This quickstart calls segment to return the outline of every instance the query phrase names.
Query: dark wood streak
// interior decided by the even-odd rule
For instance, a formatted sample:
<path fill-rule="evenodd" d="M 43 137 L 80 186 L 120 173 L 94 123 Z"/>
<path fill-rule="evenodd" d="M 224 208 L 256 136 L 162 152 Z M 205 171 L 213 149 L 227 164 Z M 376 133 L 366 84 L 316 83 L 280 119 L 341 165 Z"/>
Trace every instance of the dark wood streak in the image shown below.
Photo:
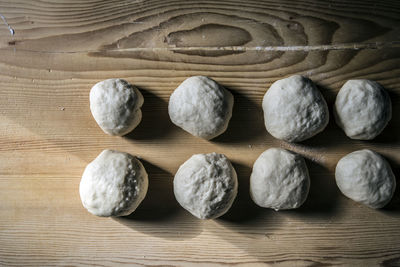
<path fill-rule="evenodd" d="M 183 30 L 169 33 L 163 42 L 167 43 L 169 46 L 182 47 L 186 47 L 219 46 L 243 46 L 250 42 L 252 39 L 251 35 L 246 31 L 240 28 L 226 25 L 214 24 L 205 24 L 189 30 Z M 219 51 L 196 50 L 192 51 L 177 51 L 175 52 L 190 55 L 196 55 L 208 57 L 214 57 L 240 53 L 244 53 L 244 51 Z M 222 43 L 218 41 L 221 39 Z M 223 44 L 225 40 L 226 44 Z"/>

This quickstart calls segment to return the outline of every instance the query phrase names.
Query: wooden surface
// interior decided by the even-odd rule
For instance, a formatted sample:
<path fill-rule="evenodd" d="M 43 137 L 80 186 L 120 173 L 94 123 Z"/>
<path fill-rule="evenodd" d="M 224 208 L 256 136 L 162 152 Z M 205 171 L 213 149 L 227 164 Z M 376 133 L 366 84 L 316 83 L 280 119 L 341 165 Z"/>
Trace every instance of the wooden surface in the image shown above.
<path fill-rule="evenodd" d="M 400 265 L 400 190 L 388 207 L 382 210 L 373 210 L 350 201 L 339 193 L 334 181 L 334 168 L 339 158 L 354 150 L 368 148 L 376 150 L 389 159 L 398 180 L 400 176 L 400 1 L 183 1 L 126 1 L 120 0 L 60 1 L 0 0 L 0 12 L 14 31 L 14 36 L 3 22 L 0 26 L 0 265 L 36 266 L 75 265 L 145 265 L 212 266 L 253 265 L 302 266 L 340 264 L 355 266 Z M 273 81 L 293 74 L 303 74 L 316 81 L 331 107 L 338 89 L 350 78 L 368 78 L 379 82 L 389 90 L 393 104 L 393 118 L 383 134 L 372 141 L 356 141 L 348 139 L 332 120 L 324 132 L 300 144 L 290 144 L 274 139 L 264 129 L 260 100 Z M 150 186 L 146 199 L 134 214 L 126 218 L 98 218 L 89 214 L 81 205 L 78 192 L 80 177 L 85 166 L 106 148 L 125 151 L 141 157 L 149 174 Z M 233 162 L 239 176 L 239 195 L 230 212 L 220 219 L 208 221 L 197 220 L 179 206 L 172 195 L 172 179 L 179 165 L 195 153 L 213 152 L 225 153 Z M 234 113 L 227 132 L 210 142 L 198 139 L 172 125 L 166 112 L 169 94 L 187 77 L 192 75 L 208 75 L 231 90 L 235 97 Z M 256 207 L 249 198 L 248 181 L 252 165 L 260 153 L 270 147 L 285 147 L 306 156 L 312 180 L 310 194 L 306 203 L 299 210 L 277 212 Z M 134 132 L 125 137 L 111 137 L 103 133 L 92 118 L 89 109 L 88 96 L 91 86 L 100 80 L 119 76 L 138 86 L 144 94 L 143 121 Z"/>

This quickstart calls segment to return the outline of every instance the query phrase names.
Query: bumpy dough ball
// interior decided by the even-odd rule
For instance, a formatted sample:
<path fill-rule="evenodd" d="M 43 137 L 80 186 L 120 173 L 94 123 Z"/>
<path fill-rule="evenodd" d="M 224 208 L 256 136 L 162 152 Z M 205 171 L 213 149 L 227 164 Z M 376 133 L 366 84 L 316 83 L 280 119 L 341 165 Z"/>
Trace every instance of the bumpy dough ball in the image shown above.
<path fill-rule="evenodd" d="M 383 208 L 390 200 L 395 192 L 396 182 L 395 177 L 388 162 L 381 156 L 377 153 L 370 150 L 365 149 L 353 152 L 340 159 L 336 167 L 335 176 L 337 185 L 342 193 L 347 197 L 355 201 L 366 205 L 372 208 Z"/>
<path fill-rule="evenodd" d="M 93 116 L 100 128 L 107 134 L 121 136 L 131 132 L 140 123 L 142 116 L 141 110 L 144 100 L 142 95 L 136 87 L 121 79 L 108 79 L 95 84 L 90 91 L 90 108 Z"/>
<path fill-rule="evenodd" d="M 387 92 L 378 83 L 368 80 L 348 80 L 340 90 L 336 98 L 335 107 L 335 118 L 337 123 L 345 132 L 347 136 L 353 139 L 365 140 L 369 140 L 374 138 L 381 133 L 391 119 L 392 111 L 390 98 Z"/>
<path fill-rule="evenodd" d="M 237 175 L 232 165 L 225 155 L 214 153 L 208 154 L 198 154 L 194 155 L 179 167 L 174 179 L 174 193 L 177 200 L 181 206 L 200 219 L 213 219 L 222 215 L 228 211 L 232 204 L 237 194 L 238 184 Z"/>
<path fill-rule="evenodd" d="M 85 208 L 91 213 L 98 216 L 123 216 L 128 215 L 136 209 L 145 197 L 148 187 L 148 175 L 141 162 L 130 154 L 126 153 L 109 150 L 104 150 L 97 158 L 87 165 L 82 177 L 79 190 L 82 203 Z"/>
<path fill-rule="evenodd" d="M 250 193 L 251 197 L 256 204 L 265 208 L 271 208 L 277 210 L 294 209 L 300 207 L 305 201 L 309 192 L 310 182 L 307 166 L 303 157 L 297 154 L 283 149 L 271 148 L 261 154 L 254 164 L 252 173 L 250 179 Z"/>
<path fill-rule="evenodd" d="M 232 115 L 232 111 L 234 99 L 232 94 L 210 78 L 202 76 L 194 76 L 186 79 L 171 95 L 169 102 L 168 111 L 172 122 L 193 135 L 209 140 L 221 134 L 227 129 L 229 121 Z"/>
<path fill-rule="evenodd" d="M 299 142 L 309 138 L 322 131 L 328 123 L 329 119 L 329 113 L 327 105 L 323 97 L 312 81 L 300 75 L 295 75 L 290 77 L 274 82 L 264 96 L 263 101 L 264 119 L 266 128 L 269 133 L 276 138 L 291 142 Z"/>

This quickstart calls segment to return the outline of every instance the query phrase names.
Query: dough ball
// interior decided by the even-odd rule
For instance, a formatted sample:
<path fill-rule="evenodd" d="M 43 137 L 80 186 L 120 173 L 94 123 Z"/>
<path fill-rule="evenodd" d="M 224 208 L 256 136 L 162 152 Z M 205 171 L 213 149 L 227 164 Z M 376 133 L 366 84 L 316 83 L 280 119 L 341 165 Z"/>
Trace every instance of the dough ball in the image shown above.
<path fill-rule="evenodd" d="M 141 110 L 144 100 L 142 95 L 136 87 L 121 79 L 108 79 L 95 84 L 90 91 L 90 108 L 93 116 L 100 128 L 107 134 L 121 136 L 126 134 L 133 130 L 140 123 L 142 116 Z"/>
<path fill-rule="evenodd" d="M 322 131 L 328 123 L 329 119 L 329 113 L 327 105 L 323 97 L 312 81 L 300 75 L 295 75 L 290 77 L 274 82 L 264 96 L 263 101 L 264 119 L 266 128 L 269 133 L 276 138 L 291 142 L 299 142 L 309 138 Z"/>
<path fill-rule="evenodd" d="M 310 180 L 307 167 L 304 158 L 298 154 L 283 149 L 275 148 L 271 148 L 262 153 L 255 162 L 250 179 L 250 193 L 251 197 L 256 204 L 265 208 L 271 208 L 277 210 L 294 209 L 300 207 L 305 201 L 309 192 Z"/>
<path fill-rule="evenodd" d="M 148 187 L 148 176 L 141 162 L 130 154 L 126 153 L 109 150 L 104 150 L 97 158 L 87 165 L 82 177 L 79 190 L 82 203 L 85 208 L 91 213 L 98 216 L 123 216 L 128 215 L 136 209 L 145 197 Z"/>
<path fill-rule="evenodd" d="M 203 76 L 194 76 L 187 79 L 171 94 L 168 109 L 169 115 L 173 123 L 193 135 L 209 140 L 221 134 L 227 129 L 229 121 L 232 115 L 232 111 L 234 99 L 232 94 L 227 90 L 211 79 Z"/>
<path fill-rule="evenodd" d="M 347 136 L 353 139 L 365 140 L 369 140 L 374 138 L 381 133 L 388 123 L 392 115 L 391 101 L 389 96 L 382 86 L 375 82 L 368 80 L 348 80 L 340 90 L 336 98 L 335 105 L 335 118 L 337 123 L 345 132 Z"/>
<path fill-rule="evenodd" d="M 177 200 L 181 206 L 200 219 L 214 219 L 226 213 L 231 206 L 237 194 L 238 186 L 237 175 L 232 165 L 225 155 L 214 153 L 208 154 L 198 154 L 194 155 L 179 167 L 174 179 L 174 193 Z"/>
<path fill-rule="evenodd" d="M 365 149 L 353 152 L 340 159 L 336 167 L 335 176 L 337 185 L 342 193 L 347 197 L 355 201 L 373 208 L 383 208 L 390 200 L 395 192 L 396 182 L 395 177 L 388 162 L 381 156 L 377 153 L 370 150 Z"/>

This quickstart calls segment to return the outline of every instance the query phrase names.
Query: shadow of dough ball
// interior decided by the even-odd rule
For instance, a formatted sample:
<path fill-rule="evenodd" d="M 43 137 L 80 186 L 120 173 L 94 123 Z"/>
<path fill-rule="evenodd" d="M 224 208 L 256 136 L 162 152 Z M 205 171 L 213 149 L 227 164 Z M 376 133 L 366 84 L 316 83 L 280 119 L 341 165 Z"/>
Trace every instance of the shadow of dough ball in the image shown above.
<path fill-rule="evenodd" d="M 194 155 L 180 166 L 174 178 L 174 193 L 177 200 L 182 207 L 198 218 L 203 219 L 213 219 L 223 215 L 229 210 L 237 194 L 238 186 L 237 175 L 232 165 L 225 155 L 214 153 L 208 154 L 198 154 Z"/>
<path fill-rule="evenodd" d="M 262 153 L 255 162 L 253 168 L 250 179 L 250 193 L 251 197 L 256 204 L 265 208 L 271 208 L 277 210 L 281 210 L 294 209 L 300 207 L 305 201 L 308 195 L 310 184 L 310 180 L 308 170 L 304 158 L 298 154 L 284 149 L 275 148 L 271 148 Z"/>
<path fill-rule="evenodd" d="M 322 95 L 311 80 L 299 75 L 294 75 L 274 82 L 264 96 L 262 105 L 264 113 L 264 120 L 267 131 L 276 138 L 290 142 L 299 142 L 307 139 L 322 131 L 327 125 L 329 121 L 329 113 L 327 104 Z"/>
<path fill-rule="evenodd" d="M 346 135 L 352 139 L 367 140 L 371 140 L 381 133 L 391 119 L 392 113 L 391 101 L 389 96 L 383 87 L 374 81 L 366 80 L 348 80 L 340 90 L 336 98 L 334 110 L 334 113 L 337 124 L 343 129 Z"/>
<path fill-rule="evenodd" d="M 142 116 L 141 110 L 144 100 L 142 95 L 138 89 L 124 80 L 120 79 L 108 79 L 95 84 L 90 91 L 90 107 L 92 115 L 99 126 L 104 132 L 110 135 L 122 136 L 132 131 L 140 123 Z"/>
<path fill-rule="evenodd" d="M 144 198 L 147 192 L 148 186 L 148 176 L 144 167 L 140 161 L 133 156 L 127 153 L 108 150 L 104 150 L 92 162 L 88 164 L 82 176 L 79 190 L 82 203 L 85 208 L 91 213 L 98 216 L 125 216 L 131 214 L 137 208 Z"/>
<path fill-rule="evenodd" d="M 375 209 L 384 207 L 391 199 L 394 193 L 396 185 L 395 177 L 389 164 L 384 158 L 377 153 L 367 149 L 363 149 L 350 153 L 340 159 L 336 166 L 335 175 L 336 183 L 340 190 L 346 197 Z"/>
<path fill-rule="evenodd" d="M 178 86 L 170 96 L 168 110 L 171 121 L 176 125 L 195 136 L 209 140 L 221 134 L 227 129 L 232 113 L 234 99 L 231 93 L 213 80 L 204 76 L 194 76 L 187 79 Z"/>

